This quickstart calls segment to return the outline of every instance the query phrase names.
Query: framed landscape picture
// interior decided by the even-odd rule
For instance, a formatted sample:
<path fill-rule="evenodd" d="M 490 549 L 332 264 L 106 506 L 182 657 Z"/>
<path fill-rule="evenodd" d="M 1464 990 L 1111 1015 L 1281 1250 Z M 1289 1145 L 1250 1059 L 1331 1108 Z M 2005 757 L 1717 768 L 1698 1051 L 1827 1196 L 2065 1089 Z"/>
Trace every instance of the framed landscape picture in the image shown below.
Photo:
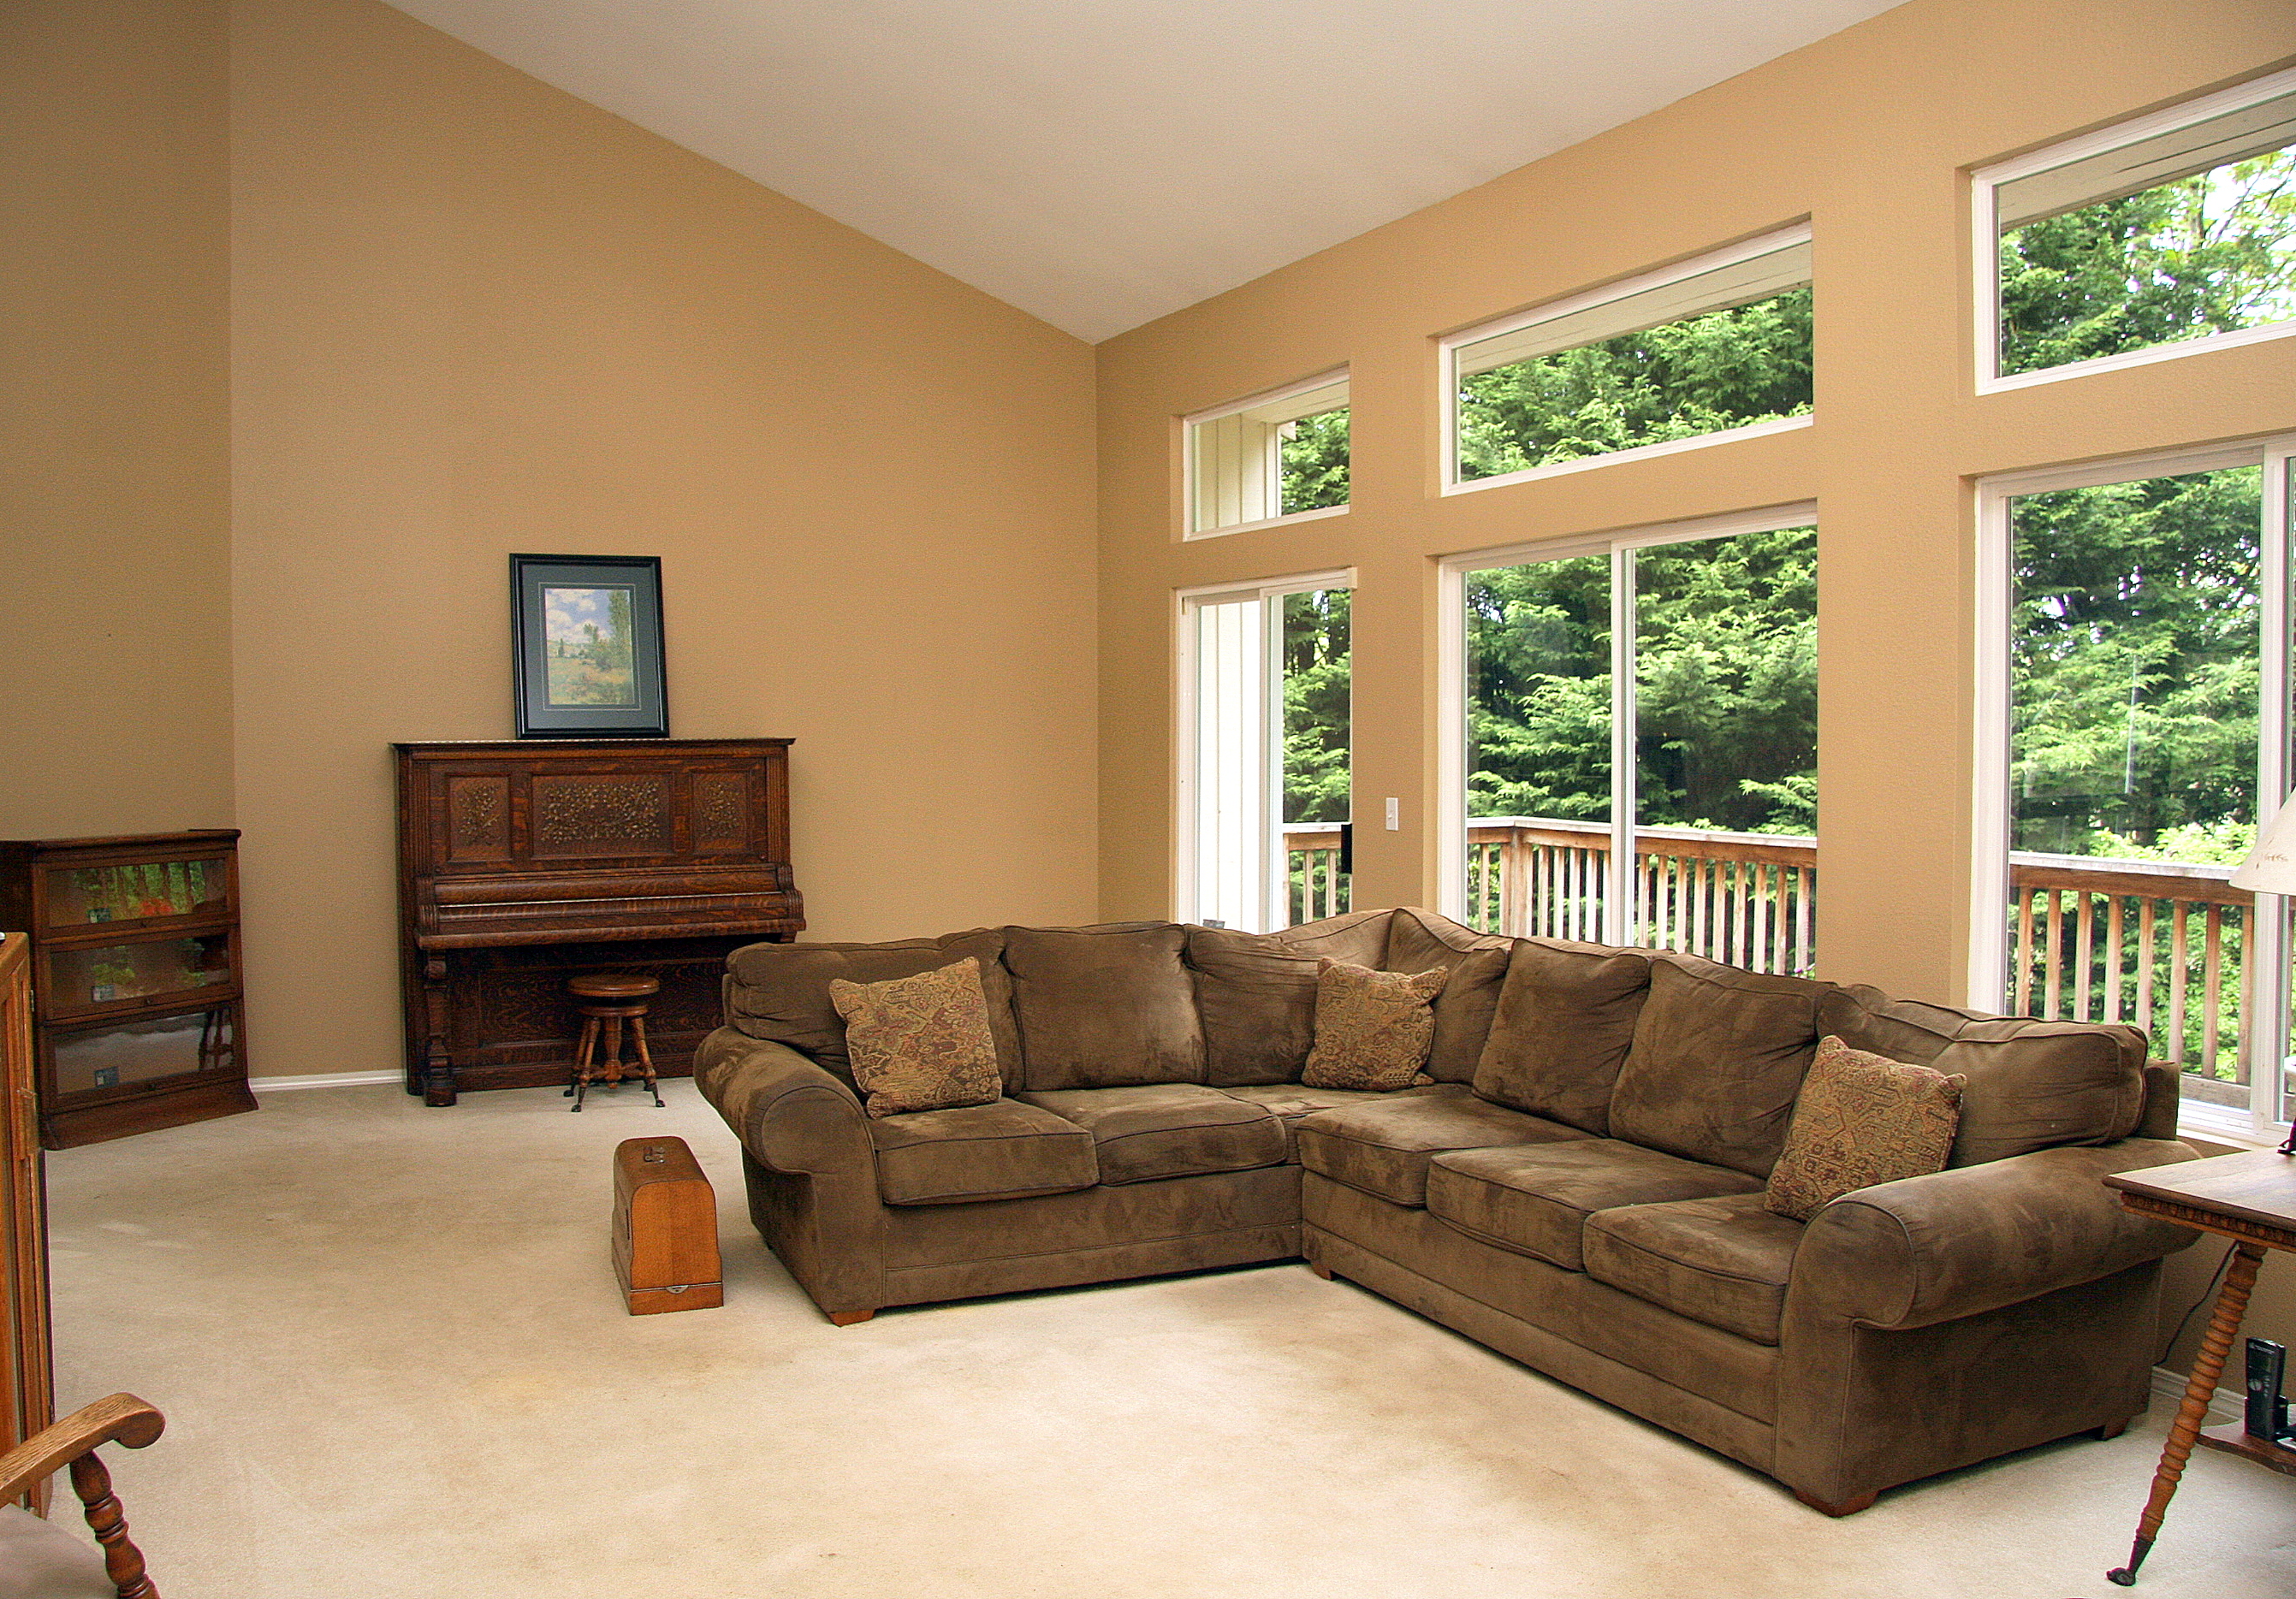
<path fill-rule="evenodd" d="M 517 733 L 520 737 L 667 737 L 660 558 L 655 557 L 515 554 L 512 555 Z"/>

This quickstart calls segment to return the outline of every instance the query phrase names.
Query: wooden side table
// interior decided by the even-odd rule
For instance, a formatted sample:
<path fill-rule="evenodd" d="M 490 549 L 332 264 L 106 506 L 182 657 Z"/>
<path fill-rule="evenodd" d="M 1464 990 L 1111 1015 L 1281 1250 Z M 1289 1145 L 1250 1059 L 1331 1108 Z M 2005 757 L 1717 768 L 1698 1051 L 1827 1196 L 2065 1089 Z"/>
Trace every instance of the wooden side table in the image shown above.
<path fill-rule="evenodd" d="M 2296 1156 L 2262 1150 L 2106 1177 L 2106 1184 L 2120 1190 L 2124 1208 L 2234 1240 L 2234 1255 L 2180 1406 L 2165 1445 L 2127 1566 L 2106 1574 L 2116 1586 L 2131 1586 L 2155 1538 L 2195 1442 L 2255 1459 L 2278 1471 L 2296 1474 L 2296 1450 L 2251 1437 L 2236 1426 L 2203 1432 L 2201 1427 L 2242 1320 L 2266 1250 L 2296 1250 Z"/>

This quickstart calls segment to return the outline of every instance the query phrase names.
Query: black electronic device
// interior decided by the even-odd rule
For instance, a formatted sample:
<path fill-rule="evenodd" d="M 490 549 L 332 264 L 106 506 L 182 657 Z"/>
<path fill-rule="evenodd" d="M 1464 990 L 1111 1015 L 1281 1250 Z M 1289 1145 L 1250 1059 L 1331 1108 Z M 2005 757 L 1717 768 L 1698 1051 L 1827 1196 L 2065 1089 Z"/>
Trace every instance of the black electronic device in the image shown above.
<path fill-rule="evenodd" d="M 2283 1390 L 2286 1357 L 2285 1347 L 2271 1340 L 2252 1337 L 2247 1340 L 2245 1431 L 2249 1435 L 2276 1443 L 2290 1438 L 2289 1402 Z"/>

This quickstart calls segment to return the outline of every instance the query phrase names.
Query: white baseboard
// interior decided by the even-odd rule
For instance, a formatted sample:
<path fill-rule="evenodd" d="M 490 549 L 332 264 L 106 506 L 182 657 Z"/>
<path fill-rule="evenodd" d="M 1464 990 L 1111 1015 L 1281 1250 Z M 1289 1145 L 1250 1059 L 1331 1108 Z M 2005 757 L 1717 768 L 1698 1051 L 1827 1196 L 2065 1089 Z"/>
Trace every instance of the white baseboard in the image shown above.
<path fill-rule="evenodd" d="M 249 1086 L 254 1093 L 383 1085 L 404 1086 L 405 1074 L 394 1070 L 328 1074 L 251 1078 Z"/>
<path fill-rule="evenodd" d="M 2215 1390 L 2204 1424 L 2212 1425 L 2243 1422 L 2245 1414 L 2245 1390 L 2219 1387 Z M 2151 1389 L 2153 1394 L 2180 1404 L 2189 1382 L 2188 1374 L 2157 1365 L 2152 1368 Z"/>

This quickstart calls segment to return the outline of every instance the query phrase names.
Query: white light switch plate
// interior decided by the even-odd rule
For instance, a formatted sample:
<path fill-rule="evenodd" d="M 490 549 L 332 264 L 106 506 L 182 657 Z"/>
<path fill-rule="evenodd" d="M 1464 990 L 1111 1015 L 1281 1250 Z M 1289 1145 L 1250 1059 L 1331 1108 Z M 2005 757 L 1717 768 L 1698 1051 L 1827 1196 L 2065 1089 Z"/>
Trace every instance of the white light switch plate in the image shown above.
<path fill-rule="evenodd" d="M 1390 797 L 1385 800 L 1385 828 L 1390 831 L 1400 831 L 1400 798 Z"/>

